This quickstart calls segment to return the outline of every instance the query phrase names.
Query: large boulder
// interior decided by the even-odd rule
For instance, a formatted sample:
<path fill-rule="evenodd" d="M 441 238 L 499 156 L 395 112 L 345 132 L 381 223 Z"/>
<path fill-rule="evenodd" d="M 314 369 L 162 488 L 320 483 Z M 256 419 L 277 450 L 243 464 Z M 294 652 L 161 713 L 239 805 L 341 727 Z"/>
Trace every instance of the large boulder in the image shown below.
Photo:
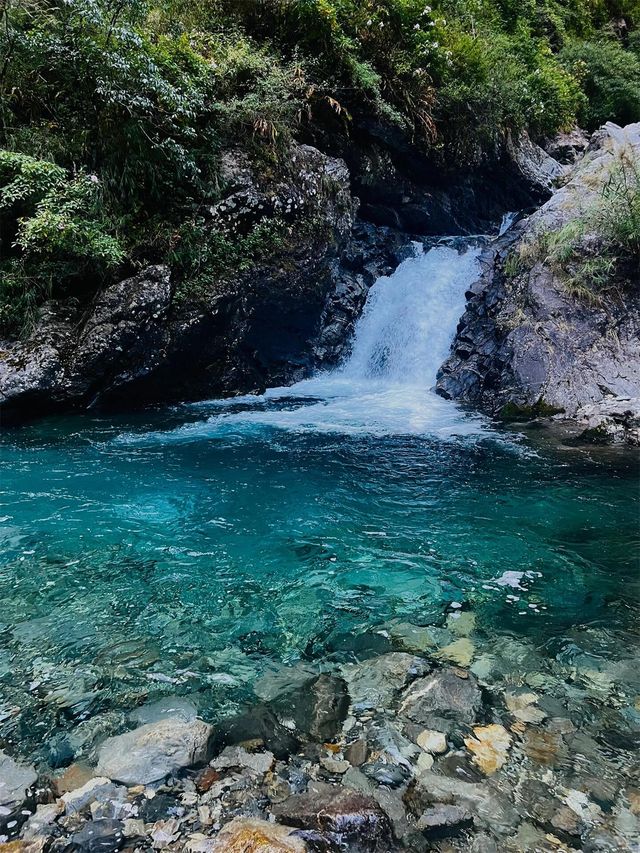
<path fill-rule="evenodd" d="M 624 437 L 640 409 L 635 402 L 640 396 L 640 296 L 635 282 L 619 281 L 617 291 L 596 302 L 571 291 L 556 267 L 535 248 L 545 234 L 555 234 L 567 224 L 577 222 L 600 197 L 622 153 L 640 161 L 640 123 L 623 129 L 609 124 L 593 136 L 587 154 L 573 167 L 566 182 L 540 209 L 488 248 L 484 255 L 482 276 L 470 289 L 466 311 L 459 324 L 451 354 L 438 373 L 437 390 L 442 396 L 459 399 L 514 420 L 555 414 L 597 425 L 598 409 L 603 409 L 603 421 L 615 421 L 615 435 Z M 626 401 L 621 414 L 613 414 L 618 399 Z M 596 244 L 589 250 L 597 254 Z"/>
<path fill-rule="evenodd" d="M 107 739 L 100 748 L 96 771 L 98 775 L 129 785 L 146 784 L 158 781 L 177 770 L 204 762 L 209 756 L 209 745 L 213 731 L 211 726 L 198 719 L 187 721 L 177 718 L 169 718 L 153 723 L 147 724 L 126 733 Z"/>

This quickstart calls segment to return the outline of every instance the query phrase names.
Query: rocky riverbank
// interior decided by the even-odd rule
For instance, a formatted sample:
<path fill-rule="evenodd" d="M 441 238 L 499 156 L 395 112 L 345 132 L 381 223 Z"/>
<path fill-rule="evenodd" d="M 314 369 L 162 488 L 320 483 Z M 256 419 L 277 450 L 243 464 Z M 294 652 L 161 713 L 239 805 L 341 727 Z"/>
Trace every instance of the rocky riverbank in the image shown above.
<path fill-rule="evenodd" d="M 0 752 L 0 853 L 178 851 L 193 853 L 301 853 L 305 851 L 439 851 L 443 853 L 557 853 L 636 850 L 640 827 L 638 675 L 631 648 L 605 663 L 601 653 L 616 645 L 605 629 L 575 628 L 555 656 L 544 654 L 530 642 L 505 635 L 486 640 L 472 611 L 453 601 L 440 627 L 393 622 L 376 631 L 383 653 L 345 663 L 299 664 L 274 670 L 254 686 L 261 700 L 241 714 L 209 724 L 198 717 L 195 697 L 169 695 L 138 707 L 129 717 L 130 729 L 108 736 L 98 717 L 81 724 L 94 730 L 68 766 L 54 771 L 41 762 L 36 769 Z M 513 607 L 520 607 L 520 590 L 527 580 L 515 571 L 501 580 L 513 587 Z"/>
<path fill-rule="evenodd" d="M 640 305 L 636 274 L 613 264 L 602 291 L 571 285 L 571 265 L 564 271 L 554 259 L 554 241 L 561 235 L 579 234 L 579 252 L 589 260 L 606 251 L 606 240 L 590 226 L 591 213 L 625 162 L 632 171 L 640 162 L 640 123 L 623 128 L 609 124 L 593 135 L 587 148 L 564 176 L 555 175 L 561 185 L 542 207 L 489 247 L 483 257 L 484 273 L 473 287 L 449 357 L 439 373 L 438 390 L 443 396 L 461 400 L 509 420 L 526 420 L 550 416 L 571 422 L 584 440 L 604 443 L 619 441 L 640 445 Z M 563 250 L 572 263 L 570 241 Z"/>

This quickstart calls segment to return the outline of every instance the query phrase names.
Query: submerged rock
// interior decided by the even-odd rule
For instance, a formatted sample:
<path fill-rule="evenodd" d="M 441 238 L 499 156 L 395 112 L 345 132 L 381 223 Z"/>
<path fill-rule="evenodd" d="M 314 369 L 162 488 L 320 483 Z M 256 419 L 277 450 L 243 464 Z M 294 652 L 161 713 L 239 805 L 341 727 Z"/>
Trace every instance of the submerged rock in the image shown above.
<path fill-rule="evenodd" d="M 349 696 L 345 680 L 329 674 L 324 673 L 308 681 L 293 691 L 281 695 L 271 705 L 282 722 L 293 721 L 297 730 L 306 734 L 318 741 L 328 741 L 333 739 L 341 728 L 349 707 Z"/>
<path fill-rule="evenodd" d="M 481 704 L 481 693 L 473 676 L 463 677 L 451 669 L 445 668 L 415 682 L 405 693 L 398 711 L 399 715 L 428 728 L 447 733 L 461 724 L 471 724 L 475 719 Z"/>
<path fill-rule="evenodd" d="M 209 743 L 213 728 L 199 719 L 188 722 L 177 719 L 167 719 L 145 725 L 124 734 L 108 739 L 100 749 L 97 770 L 99 774 L 129 785 L 146 784 L 160 780 L 175 770 L 205 761 L 208 757 Z"/>
<path fill-rule="evenodd" d="M 255 853 L 300 853 L 304 853 L 309 849 L 302 838 L 297 836 L 293 827 L 272 823 L 264 820 L 238 817 L 226 825 L 206 849 L 207 853 Z"/>
<path fill-rule="evenodd" d="M 273 810 L 276 816 L 291 825 L 304 829 L 333 834 L 342 845 L 357 842 L 360 848 L 370 850 L 384 849 L 379 846 L 391 841 L 391 830 L 388 817 L 374 798 L 347 789 L 316 783 L 306 793 L 295 795 L 275 806 Z"/>
<path fill-rule="evenodd" d="M 507 759 L 509 749 L 511 745 L 512 737 L 504 727 L 498 724 L 492 724 L 485 726 L 474 727 L 473 731 L 474 737 L 465 738 L 465 744 L 467 748 L 473 755 L 473 761 L 487 775 L 493 774 L 503 766 Z"/>
<path fill-rule="evenodd" d="M 353 665 L 343 666 L 343 674 L 347 681 L 353 707 L 359 711 L 370 709 L 388 708 L 392 705 L 399 691 L 416 678 L 426 674 L 431 668 L 426 660 L 403 652 L 393 652 Z"/>

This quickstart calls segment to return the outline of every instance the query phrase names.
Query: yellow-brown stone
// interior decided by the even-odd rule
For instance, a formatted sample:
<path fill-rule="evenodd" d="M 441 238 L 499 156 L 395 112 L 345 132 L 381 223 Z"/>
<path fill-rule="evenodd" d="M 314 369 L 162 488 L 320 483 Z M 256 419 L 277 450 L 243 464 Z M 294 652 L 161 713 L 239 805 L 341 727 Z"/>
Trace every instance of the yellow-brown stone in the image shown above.
<path fill-rule="evenodd" d="M 501 768 L 506 761 L 512 738 L 508 731 L 502 726 L 498 724 L 489 724 L 491 725 L 474 727 L 474 737 L 465 738 L 465 745 L 473 754 L 473 762 L 487 775 L 491 775 Z"/>
<path fill-rule="evenodd" d="M 258 819 L 236 818 L 224 827 L 215 839 L 214 844 L 210 849 L 211 853 L 305 853 L 308 849 L 304 841 L 296 836 L 290 834 L 296 831 L 292 828 Z"/>

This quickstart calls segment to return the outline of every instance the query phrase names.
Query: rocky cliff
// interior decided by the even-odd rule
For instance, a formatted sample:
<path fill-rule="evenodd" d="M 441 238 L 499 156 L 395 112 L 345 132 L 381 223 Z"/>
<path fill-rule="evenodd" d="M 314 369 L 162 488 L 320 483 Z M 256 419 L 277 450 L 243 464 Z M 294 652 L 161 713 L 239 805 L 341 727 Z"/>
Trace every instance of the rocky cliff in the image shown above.
<path fill-rule="evenodd" d="M 551 415 L 575 422 L 588 437 L 605 441 L 621 437 L 640 444 L 640 293 L 635 272 L 613 268 L 610 279 L 600 293 L 575 289 L 548 250 L 549 239 L 584 221 L 588 223 L 591 209 L 597 204 L 622 156 L 634 165 L 640 163 L 640 123 L 623 128 L 608 124 L 594 135 L 585 154 L 565 175 L 562 185 L 540 209 L 524 220 L 484 252 L 482 274 L 468 295 L 467 309 L 459 324 L 451 355 L 439 372 L 437 389 L 443 396 L 461 400 L 512 420 Z M 604 249 L 603 239 L 587 227 L 580 248 L 586 257 L 597 257 Z"/>
<path fill-rule="evenodd" d="M 95 293 L 89 300 L 52 300 L 42 308 L 36 326 L 26 339 L 0 342 L 0 415 L 5 424 L 61 410 L 95 408 L 121 408 L 250 392 L 298 380 L 316 367 L 336 364 L 343 355 L 371 284 L 381 275 L 389 273 L 407 255 L 412 237 L 454 233 L 472 233 L 496 226 L 505 207 L 531 205 L 546 194 L 545 177 L 526 173 L 515 158 L 504 166 L 500 183 L 497 164 L 481 175 L 439 175 L 406 140 L 370 127 L 348 151 L 334 151 L 349 158 L 327 155 L 311 145 L 293 144 L 281 163 L 260 169 L 242 151 L 228 150 L 222 157 L 222 198 L 204 209 L 205 225 L 234 243 L 263 226 L 281 228 L 267 251 L 231 264 L 197 287 L 187 287 L 167 265 L 150 266 Z M 501 188 L 492 195 L 480 190 L 483 180 Z M 328 151 L 333 149 L 327 140 L 319 140 Z"/>

